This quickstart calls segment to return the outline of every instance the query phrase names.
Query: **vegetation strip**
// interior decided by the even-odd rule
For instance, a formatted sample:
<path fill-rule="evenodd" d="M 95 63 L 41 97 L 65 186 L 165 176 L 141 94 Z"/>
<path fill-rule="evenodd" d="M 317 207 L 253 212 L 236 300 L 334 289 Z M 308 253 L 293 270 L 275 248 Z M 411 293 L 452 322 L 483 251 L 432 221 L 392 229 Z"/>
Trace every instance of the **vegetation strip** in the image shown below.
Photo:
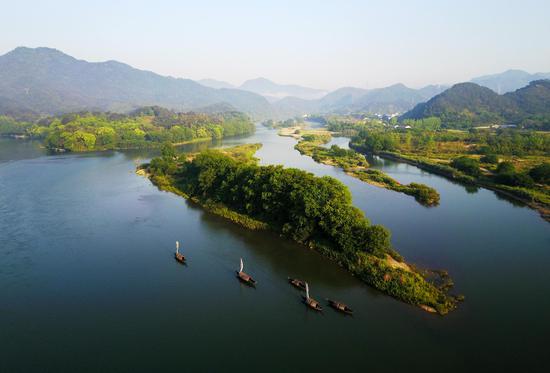
<path fill-rule="evenodd" d="M 451 296 L 447 292 L 451 283 L 447 276 L 437 276 L 437 280 L 426 280 L 436 272 L 422 272 L 405 263 L 399 254 L 391 247 L 389 230 L 379 225 L 371 225 L 362 212 L 351 204 L 351 193 L 342 183 L 332 177 L 317 177 L 305 171 L 279 166 L 259 166 L 253 154 L 262 145 L 250 144 L 222 150 L 210 150 L 192 155 L 176 155 L 172 147 L 164 146 L 161 157 L 153 159 L 150 164 L 140 166 L 138 171 L 145 174 L 162 190 L 173 192 L 198 203 L 215 213 L 251 229 L 269 229 L 317 251 L 336 262 L 370 285 L 396 298 L 429 311 L 445 314 L 455 308 L 460 297 Z"/>
<path fill-rule="evenodd" d="M 221 114 L 177 113 L 173 111 L 154 106 L 141 108 L 128 115 L 112 113 L 96 113 L 86 112 L 67 114 L 55 117 L 41 118 L 30 121 L 26 120 L 19 120 L 6 116 L 0 116 L 0 135 L 25 137 L 41 139 L 46 147 L 52 150 L 77 152 L 119 149 L 152 148 L 159 147 L 164 143 L 179 145 L 195 142 L 253 133 L 255 129 L 254 123 L 244 114 L 237 112 L 228 112 Z"/>
<path fill-rule="evenodd" d="M 411 183 L 407 185 L 403 185 L 380 170 L 369 169 L 369 164 L 363 155 L 351 149 L 347 150 L 334 145 L 328 148 L 322 146 L 330 141 L 331 135 L 329 132 L 318 134 L 305 133 L 295 147 L 301 154 L 310 156 L 317 162 L 342 168 L 347 174 L 369 184 L 413 196 L 418 203 L 427 206 L 435 206 L 439 204 L 440 198 L 439 194 L 435 189 L 423 184 L 415 183 Z"/>

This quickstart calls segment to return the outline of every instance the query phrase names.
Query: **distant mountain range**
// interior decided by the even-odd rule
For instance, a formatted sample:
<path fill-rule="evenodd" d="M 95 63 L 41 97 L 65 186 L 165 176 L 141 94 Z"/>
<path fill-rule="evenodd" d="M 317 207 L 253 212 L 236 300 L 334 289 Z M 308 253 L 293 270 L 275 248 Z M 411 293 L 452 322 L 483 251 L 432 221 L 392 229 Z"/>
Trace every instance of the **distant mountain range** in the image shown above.
<path fill-rule="evenodd" d="M 57 50 L 48 48 L 30 48 L 20 47 L 0 57 L 0 108 L 3 112 L 32 111 L 39 113 L 52 114 L 86 109 L 91 110 L 127 111 L 140 106 L 157 105 L 182 111 L 223 103 L 257 117 L 269 117 L 273 116 L 271 104 L 263 97 L 250 92 L 234 89 L 215 89 L 204 86 L 192 80 L 167 77 L 150 72 L 136 69 L 128 65 L 114 61 L 92 63 L 76 59 Z"/>
<path fill-rule="evenodd" d="M 450 127 L 466 127 L 495 124 L 520 124 L 526 126 L 550 129 L 550 80 L 537 80 L 531 82 L 526 86 L 515 91 L 500 95 L 490 89 L 471 82 L 457 84 L 426 102 L 422 103 L 403 115 L 400 119 L 417 119 L 435 116 L 441 118 L 443 125 Z"/>
<path fill-rule="evenodd" d="M 275 102 L 286 97 L 293 97 L 301 99 L 310 100 L 321 98 L 328 93 L 327 91 L 295 85 L 279 84 L 265 78 L 258 78 L 254 79 L 248 80 L 238 87 L 226 82 L 213 79 L 206 79 L 198 80 L 197 82 L 205 86 L 218 89 L 221 88 L 236 88 L 258 94 L 263 96 L 271 102 Z"/>
<path fill-rule="evenodd" d="M 537 73 L 533 74 L 520 70 L 508 70 L 502 73 L 477 77 L 472 79 L 471 82 L 491 89 L 498 94 L 502 94 L 514 91 L 527 85 L 532 81 L 546 79 L 550 79 L 550 73 Z"/>
<path fill-rule="evenodd" d="M 329 93 L 320 99 L 316 100 L 301 100 L 289 97 L 274 103 L 273 105 L 276 111 L 280 113 L 293 113 L 304 114 L 313 112 L 320 113 L 346 113 L 357 112 L 387 114 L 394 113 L 402 113 L 412 108 L 417 104 L 425 101 L 449 87 L 445 86 L 437 86 L 433 85 L 418 89 L 409 88 L 402 84 L 397 84 L 387 87 L 368 90 L 352 87 L 341 88 Z"/>
<path fill-rule="evenodd" d="M 294 97 L 302 99 L 311 100 L 320 98 L 327 94 L 327 91 L 295 85 L 287 84 L 279 84 L 264 78 L 257 78 L 255 79 L 247 80 L 238 88 L 259 94 L 267 98 L 272 102 L 287 97 Z"/>
<path fill-rule="evenodd" d="M 54 114 L 84 110 L 127 112 L 138 107 L 156 105 L 180 111 L 194 111 L 217 112 L 224 110 L 236 110 L 248 113 L 255 119 L 283 119 L 299 115 L 317 113 L 346 113 L 357 112 L 386 114 L 405 112 L 445 91 L 449 87 L 440 85 L 432 85 L 419 89 L 410 88 L 400 84 L 374 89 L 344 87 L 328 93 L 322 90 L 295 85 L 279 84 L 264 78 L 248 80 L 238 87 L 222 81 L 211 79 L 204 79 L 197 82 L 192 80 L 162 76 L 152 72 L 140 70 L 116 61 L 93 63 L 77 59 L 51 48 L 30 48 L 20 47 L 0 57 L 0 113 L 21 113 Z M 517 70 L 512 70 L 499 74 L 472 79 L 496 91 L 505 91 L 526 85 L 531 79 L 550 76 L 542 73 L 532 74 Z"/>

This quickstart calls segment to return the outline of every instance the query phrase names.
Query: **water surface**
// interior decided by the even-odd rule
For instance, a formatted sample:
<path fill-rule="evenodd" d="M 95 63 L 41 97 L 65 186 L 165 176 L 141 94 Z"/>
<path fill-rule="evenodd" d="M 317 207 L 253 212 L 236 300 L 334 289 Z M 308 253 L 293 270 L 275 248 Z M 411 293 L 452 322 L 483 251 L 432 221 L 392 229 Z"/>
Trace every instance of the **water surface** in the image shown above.
<path fill-rule="evenodd" d="M 249 231 L 210 214 L 179 197 L 157 190 L 149 181 L 134 174 L 135 163 L 145 161 L 156 152 L 140 151 L 79 154 L 46 155 L 28 142 L 0 140 L 0 341 L 0 372 L 30 371 L 45 372 L 102 371 L 108 372 L 193 371 L 329 371 L 339 368 L 348 371 L 547 371 L 549 367 L 545 354 L 550 328 L 550 227 L 535 211 L 509 203 L 483 188 L 475 192 L 409 165 L 372 158 L 368 162 L 402 182 L 421 182 L 437 188 L 441 195 L 440 207 L 423 208 L 412 197 L 367 185 L 333 167 L 318 164 L 294 150 L 295 139 L 276 136 L 276 132 L 259 127 L 255 135 L 214 144 L 192 144 L 181 149 L 190 151 L 209 146 L 227 146 L 247 142 L 261 142 L 264 146 L 257 154 L 263 164 L 280 164 L 338 178 L 352 190 L 354 202 L 375 223 L 383 224 L 392 230 L 392 242 L 407 259 L 424 267 L 448 269 L 456 282 L 456 291 L 467 296 L 458 310 L 445 317 L 434 316 L 376 292 L 321 256 L 270 233 Z M 309 311 L 300 302 L 300 294 L 286 283 L 288 274 L 310 281 L 313 296 L 322 301 L 326 297 L 341 299 L 356 309 L 356 317 L 344 317 L 327 308 L 323 316 Z M 233 277 L 240 257 L 244 258 L 245 270 L 260 282 L 256 290 L 243 286 Z M 173 260 L 174 240 L 179 240 L 190 263 L 184 267 Z"/>

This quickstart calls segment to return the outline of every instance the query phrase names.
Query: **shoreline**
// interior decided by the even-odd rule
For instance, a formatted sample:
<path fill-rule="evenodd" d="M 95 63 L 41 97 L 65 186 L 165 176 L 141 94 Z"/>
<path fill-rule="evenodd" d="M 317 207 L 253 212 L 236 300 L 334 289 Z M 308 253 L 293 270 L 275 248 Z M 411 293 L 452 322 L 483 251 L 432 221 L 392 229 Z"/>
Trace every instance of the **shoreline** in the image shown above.
<path fill-rule="evenodd" d="M 437 168 L 430 164 L 419 160 L 413 160 L 395 153 L 387 152 L 381 152 L 377 153 L 370 153 L 387 159 L 412 165 L 430 173 L 464 184 L 468 184 L 487 189 L 497 193 L 499 193 L 524 204 L 530 208 L 538 212 L 542 219 L 550 223 L 550 207 L 538 202 L 521 197 L 514 193 L 501 188 L 493 184 L 486 183 L 475 179 L 471 177 L 467 180 L 465 180 L 461 177 L 454 177 L 443 172 L 437 170 Z"/>

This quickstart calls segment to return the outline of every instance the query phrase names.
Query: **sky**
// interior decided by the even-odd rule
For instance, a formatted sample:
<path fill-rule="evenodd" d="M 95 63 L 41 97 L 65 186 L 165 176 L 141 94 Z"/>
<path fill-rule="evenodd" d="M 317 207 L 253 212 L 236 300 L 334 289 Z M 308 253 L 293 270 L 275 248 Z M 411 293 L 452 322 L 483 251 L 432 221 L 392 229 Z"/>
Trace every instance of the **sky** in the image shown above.
<path fill-rule="evenodd" d="M 355 1 L 338 0 L 250 1 L 177 1 L 57 0 L 41 1 L 19 0 L 0 0 L 0 55 L 20 46 L 56 48 L 79 59 L 96 62 L 114 60 L 164 75 L 193 79 L 212 78 L 238 85 L 247 79 L 264 77 L 280 83 L 297 84 L 329 90 L 344 86 L 375 88 L 400 82 L 412 87 L 466 81 L 476 76 L 501 72 L 512 68 L 535 72 L 550 72 L 550 0 L 495 1 L 491 0 Z"/>

